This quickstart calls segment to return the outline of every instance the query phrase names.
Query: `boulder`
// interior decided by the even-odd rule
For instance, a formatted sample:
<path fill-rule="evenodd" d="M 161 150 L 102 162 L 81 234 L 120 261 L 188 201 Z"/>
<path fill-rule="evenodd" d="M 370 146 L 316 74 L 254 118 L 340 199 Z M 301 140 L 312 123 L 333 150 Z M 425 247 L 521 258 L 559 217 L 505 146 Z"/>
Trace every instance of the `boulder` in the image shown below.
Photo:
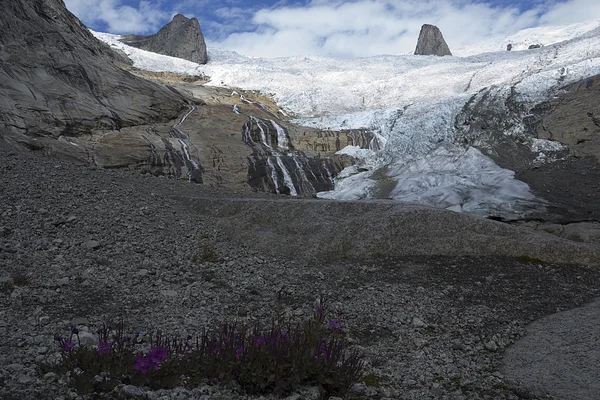
<path fill-rule="evenodd" d="M 416 55 L 432 55 L 441 56 L 452 55 L 452 54 L 439 28 L 433 25 L 424 24 L 421 29 L 416 49 L 414 53 Z"/>
<path fill-rule="evenodd" d="M 147 36 L 127 35 L 121 40 L 127 44 L 145 50 L 165 55 L 185 59 L 200 64 L 206 64 L 208 60 L 206 45 L 198 20 L 195 18 L 190 19 L 180 14 L 174 17 L 172 21 L 159 30 L 159 32 L 153 35 Z"/>
<path fill-rule="evenodd" d="M 0 16 L 0 108 L 0 139 L 13 143 L 32 141 L 32 137 L 73 137 L 99 130 L 118 130 L 123 127 L 167 121 L 177 117 L 186 106 L 185 99 L 167 88 L 136 77 L 121 68 L 127 60 L 96 39 L 80 21 L 67 10 L 62 0 L 14 0 L 6 3 Z"/>

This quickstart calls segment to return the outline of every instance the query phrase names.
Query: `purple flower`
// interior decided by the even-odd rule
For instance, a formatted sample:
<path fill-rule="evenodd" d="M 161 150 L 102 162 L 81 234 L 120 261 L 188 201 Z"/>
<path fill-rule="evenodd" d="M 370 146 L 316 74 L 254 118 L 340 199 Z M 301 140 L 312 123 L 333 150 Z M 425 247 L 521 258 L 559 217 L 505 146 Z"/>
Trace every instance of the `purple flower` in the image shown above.
<path fill-rule="evenodd" d="M 68 339 L 64 341 L 62 348 L 62 350 L 66 352 L 70 352 L 75 348 L 75 344 L 69 339 Z"/>
<path fill-rule="evenodd" d="M 100 355 L 105 354 L 110 352 L 112 346 L 113 345 L 107 342 L 104 342 L 100 340 L 97 353 Z"/>
<path fill-rule="evenodd" d="M 71 330 L 73 334 L 77 335 L 79 333 L 79 329 L 75 326 L 77 325 L 71 325 Z"/>
<path fill-rule="evenodd" d="M 123 342 L 125 343 L 129 343 L 131 341 L 131 337 L 130 336 L 126 336 L 123 338 Z"/>
<path fill-rule="evenodd" d="M 139 356 L 136 357 L 136 362 L 133 367 L 134 370 L 138 370 L 139 371 L 143 374 L 147 374 L 149 367 L 149 365 L 145 357 Z"/>
<path fill-rule="evenodd" d="M 136 356 L 136 362 L 133 367 L 134 370 L 139 370 L 143 375 L 147 374 L 150 369 L 158 370 L 160 363 L 168 357 L 167 353 L 167 349 L 164 347 L 152 347 L 150 352 L 145 356 Z"/>
<path fill-rule="evenodd" d="M 254 344 L 256 348 L 260 347 L 260 345 L 265 344 L 265 338 L 263 337 L 255 336 L 254 339 Z"/>
<path fill-rule="evenodd" d="M 148 359 L 152 362 L 155 369 L 158 369 L 158 364 L 159 364 L 167 358 L 167 349 L 164 347 L 153 347 L 150 352 L 147 356 Z"/>
<path fill-rule="evenodd" d="M 340 321 L 336 319 L 332 319 L 334 320 L 329 320 L 329 328 L 338 331 L 339 333 L 343 333 L 343 330 Z"/>
<path fill-rule="evenodd" d="M 62 336 L 58 335 L 55 335 L 54 338 L 55 341 L 57 341 L 61 342 L 63 340 Z"/>
<path fill-rule="evenodd" d="M 321 320 L 324 314 L 324 308 L 321 304 L 316 310 L 315 312 L 318 320 Z"/>
<path fill-rule="evenodd" d="M 237 349 L 235 353 L 235 356 L 238 360 L 241 357 L 244 351 L 244 349 L 245 348 L 241 347 Z"/>

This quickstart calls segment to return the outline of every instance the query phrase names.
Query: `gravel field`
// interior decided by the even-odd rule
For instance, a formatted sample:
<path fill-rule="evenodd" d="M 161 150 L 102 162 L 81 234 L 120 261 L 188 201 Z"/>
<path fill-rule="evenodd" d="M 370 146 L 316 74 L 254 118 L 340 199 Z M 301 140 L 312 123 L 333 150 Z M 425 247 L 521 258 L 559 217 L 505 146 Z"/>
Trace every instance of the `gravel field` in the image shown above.
<path fill-rule="evenodd" d="M 524 334 L 527 324 L 544 316 L 586 304 L 600 295 L 600 269 L 574 265 L 553 265 L 505 257 L 417 256 L 357 260 L 347 259 L 315 260 L 274 256 L 232 241 L 230 233 L 218 229 L 217 216 L 196 211 L 180 198 L 194 196 L 216 198 L 238 196 L 234 192 L 125 171 L 95 170 L 27 153 L 13 151 L 0 147 L 0 337 L 0 399 L 148 398 L 153 399 L 250 399 L 234 388 L 204 387 L 151 392 L 145 388 L 118 387 L 112 394 L 82 397 L 67 386 L 65 377 L 50 373 L 44 376 L 36 374 L 36 363 L 56 359 L 58 350 L 52 336 L 66 333 L 72 323 L 93 332 L 104 321 L 123 318 L 128 327 L 146 332 L 160 331 L 183 336 L 231 319 L 244 323 L 271 320 L 278 291 L 283 295 L 280 305 L 292 319 L 310 318 L 314 302 L 322 293 L 328 297 L 332 313 L 340 317 L 350 343 L 365 354 L 367 365 L 365 373 L 380 376 L 382 385 L 355 384 L 348 399 L 504 399 L 535 398 L 535 394 L 506 380 L 500 371 L 504 350 Z M 318 389 L 307 387 L 287 399 L 318 399 Z"/>

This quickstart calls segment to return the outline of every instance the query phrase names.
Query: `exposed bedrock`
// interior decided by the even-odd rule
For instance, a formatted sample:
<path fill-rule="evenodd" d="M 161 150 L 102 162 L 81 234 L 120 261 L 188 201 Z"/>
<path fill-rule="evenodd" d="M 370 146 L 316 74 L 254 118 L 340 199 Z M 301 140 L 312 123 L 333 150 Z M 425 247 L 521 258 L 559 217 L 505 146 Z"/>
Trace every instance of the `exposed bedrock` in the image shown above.
<path fill-rule="evenodd" d="M 427 55 L 444 56 L 448 55 L 451 56 L 452 54 L 440 30 L 437 26 L 426 24 L 424 24 L 421 29 L 414 55 Z"/>
<path fill-rule="evenodd" d="M 204 38 L 198 20 L 194 18 L 189 19 L 181 14 L 177 14 L 172 21 L 159 30 L 156 34 L 147 36 L 129 35 L 125 36 L 122 41 L 127 44 L 145 50 L 169 56 L 185 59 L 200 64 L 206 64 L 208 60 L 207 50 Z"/>
<path fill-rule="evenodd" d="M 27 146 L 42 148 L 45 144 L 37 144 L 30 138 L 38 136 L 57 138 L 78 136 L 98 130 L 117 130 L 127 127 L 152 123 L 165 122 L 177 117 L 186 107 L 186 102 L 181 95 L 157 84 L 137 78 L 119 67 L 128 61 L 93 37 L 83 24 L 66 9 L 62 0 L 13 0 L 5 3 L 0 16 L 0 104 L 0 133 L 6 140 L 31 142 Z"/>
<path fill-rule="evenodd" d="M 190 207 L 205 215 L 217 216 L 216 223 L 240 243 L 267 253 L 282 256 L 324 259 L 337 259 L 342 258 L 357 259 L 414 255 L 490 256 L 527 257 L 551 262 L 600 264 L 600 245 L 573 242 L 542 233 L 460 213 L 391 201 L 357 201 L 339 202 L 316 199 L 299 199 L 295 201 L 286 201 L 275 199 L 230 199 L 182 198 Z"/>
<path fill-rule="evenodd" d="M 320 153 L 308 155 L 306 152 L 295 150 L 294 142 L 287 128 L 272 119 L 263 119 L 250 116 L 243 128 L 243 140 L 252 150 L 252 155 L 248 157 L 248 184 L 255 189 L 273 193 L 297 196 L 311 197 L 322 191 L 332 190 L 334 186 L 334 179 L 341 170 L 352 161 L 347 158 L 333 155 L 321 157 Z M 331 153 L 330 150 L 323 153 Z"/>
<path fill-rule="evenodd" d="M 538 104 L 527 104 L 520 102 L 514 88 L 504 87 L 493 87 L 480 92 L 471 99 L 454 121 L 458 142 L 476 147 L 502 167 L 515 171 L 515 177 L 529 185 L 533 193 L 548 202 L 547 214 L 535 217 L 545 221 L 563 223 L 587 221 L 600 221 L 600 126 L 596 125 L 600 110 L 600 81 L 597 76 L 560 89 L 551 101 Z"/>

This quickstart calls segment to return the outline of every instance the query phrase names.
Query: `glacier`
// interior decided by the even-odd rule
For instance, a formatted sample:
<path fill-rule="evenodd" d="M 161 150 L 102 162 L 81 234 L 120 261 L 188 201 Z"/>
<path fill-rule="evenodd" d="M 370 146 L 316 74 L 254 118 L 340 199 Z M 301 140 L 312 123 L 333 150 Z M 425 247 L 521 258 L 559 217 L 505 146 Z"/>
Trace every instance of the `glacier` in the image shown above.
<path fill-rule="evenodd" d="M 446 57 L 399 55 L 384 55 L 364 58 L 340 59 L 318 57 L 252 58 L 224 50 L 209 48 L 209 62 L 205 65 L 143 51 L 120 43 L 118 35 L 92 32 L 96 37 L 130 56 L 135 67 L 152 71 L 166 71 L 211 77 L 208 85 L 230 87 L 258 91 L 271 96 L 281 109 L 281 114 L 291 116 L 294 123 L 325 129 L 367 129 L 375 133 L 376 143 L 368 150 L 349 147 L 340 152 L 357 158 L 357 164 L 344 170 L 336 179 L 334 191 L 318 193 L 321 198 L 347 200 L 386 198 L 441 207 L 456 211 L 509 218 L 544 208 L 544 200 L 535 198 L 526 184 L 515 179 L 513 172 L 500 167 L 478 150 L 460 143 L 456 137 L 455 118 L 472 97 L 487 89 L 509 87 L 519 103 L 532 105 L 553 98 L 560 87 L 600 73 L 600 20 L 565 26 L 528 29 L 511 36 L 488 41 L 454 51 L 458 56 Z M 540 162 L 544 160 L 543 149 L 555 149 L 557 144 L 531 138 L 531 151 L 538 153 Z M 543 47 L 533 50 L 524 50 L 530 43 L 541 43 Z M 513 51 L 505 51 L 506 43 L 514 44 Z M 507 135 L 518 135 L 523 132 L 506 132 Z"/>

